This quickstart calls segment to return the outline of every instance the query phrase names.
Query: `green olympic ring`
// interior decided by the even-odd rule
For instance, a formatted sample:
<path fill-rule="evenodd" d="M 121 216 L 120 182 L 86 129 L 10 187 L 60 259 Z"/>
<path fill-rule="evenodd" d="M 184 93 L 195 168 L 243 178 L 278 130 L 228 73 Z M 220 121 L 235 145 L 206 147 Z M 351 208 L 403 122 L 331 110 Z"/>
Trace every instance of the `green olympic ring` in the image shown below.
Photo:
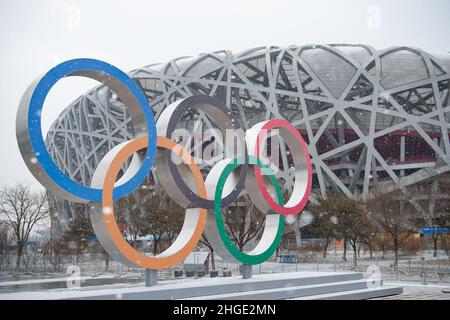
<path fill-rule="evenodd" d="M 222 195 L 224 186 L 230 174 L 238 167 L 244 163 L 244 159 L 241 157 L 237 158 L 234 158 L 224 169 L 219 178 L 215 193 L 214 206 L 214 213 L 218 232 L 225 246 L 235 258 L 245 264 L 256 265 L 266 261 L 275 251 L 279 244 L 284 228 L 284 215 L 277 214 L 279 217 L 277 233 L 271 245 L 264 251 L 258 254 L 245 253 L 241 251 L 236 247 L 226 231 L 222 215 L 221 209 Z M 268 176 L 276 192 L 279 205 L 284 205 L 283 196 L 279 185 L 270 168 L 262 163 L 258 158 L 249 155 L 248 160 L 250 164 L 256 165 L 261 168 L 264 173 Z"/>

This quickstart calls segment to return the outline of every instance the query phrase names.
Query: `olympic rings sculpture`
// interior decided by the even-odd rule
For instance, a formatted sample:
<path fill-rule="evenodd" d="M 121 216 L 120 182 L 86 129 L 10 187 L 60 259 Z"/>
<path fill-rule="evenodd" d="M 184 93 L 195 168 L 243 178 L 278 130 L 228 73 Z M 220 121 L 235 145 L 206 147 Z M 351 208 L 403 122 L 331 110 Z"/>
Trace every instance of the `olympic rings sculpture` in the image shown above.
<path fill-rule="evenodd" d="M 307 203 L 311 191 L 312 173 L 310 158 L 306 145 L 298 131 L 286 120 L 274 119 L 258 123 L 244 133 L 237 135 L 241 152 L 216 162 L 205 179 L 190 153 L 170 138 L 179 120 L 187 110 L 196 109 L 205 113 L 223 133 L 227 130 L 243 132 L 236 118 L 222 102 L 209 96 L 194 96 L 176 101 L 163 110 L 156 123 L 149 102 L 134 80 L 122 71 L 107 63 L 92 59 L 75 59 L 61 63 L 33 82 L 28 88 L 21 99 L 16 120 L 16 133 L 20 151 L 27 166 L 36 179 L 48 190 L 64 199 L 80 203 L 89 203 L 90 218 L 97 237 L 104 249 L 115 259 L 125 264 L 150 269 L 161 269 L 174 266 L 183 261 L 196 246 L 203 231 L 219 256 L 227 260 L 253 265 L 261 263 L 269 258 L 277 248 L 283 232 L 285 216 L 298 215 Z M 96 168 L 90 186 L 84 186 L 66 176 L 57 166 L 47 151 L 42 134 L 41 123 L 41 112 L 47 95 L 54 84 L 61 79 L 70 76 L 81 76 L 97 80 L 113 90 L 128 109 L 134 125 L 135 139 L 118 144 L 106 154 Z M 124 239 L 116 221 L 113 208 L 114 201 L 133 192 L 148 176 L 153 165 L 159 183 L 174 201 L 186 210 L 183 226 L 175 241 L 163 252 L 156 256 L 148 256 L 136 250 Z M 250 199 L 265 216 L 265 224 L 261 238 L 255 248 L 249 252 L 242 252 L 234 245 L 225 228 L 221 210 L 235 201 L 245 188 Z M 275 129 L 289 147 L 295 172 L 294 188 L 285 204 L 281 189 L 270 164 L 262 163 L 261 156 L 269 131 Z M 124 163 L 132 157 L 126 172 L 117 181 L 117 176 Z M 174 157 L 183 163 L 177 164 L 173 161 Z"/>

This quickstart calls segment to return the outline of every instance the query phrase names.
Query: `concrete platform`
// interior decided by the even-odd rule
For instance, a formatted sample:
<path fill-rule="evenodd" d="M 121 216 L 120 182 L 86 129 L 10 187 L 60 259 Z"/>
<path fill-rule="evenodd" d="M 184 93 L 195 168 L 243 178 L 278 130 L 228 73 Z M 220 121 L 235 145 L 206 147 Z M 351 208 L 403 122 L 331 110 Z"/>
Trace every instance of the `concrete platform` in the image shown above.
<path fill-rule="evenodd" d="M 0 299 L 31 299 L 35 300 L 80 299 L 90 300 L 94 299 L 109 300 L 113 299 L 156 300 L 188 299 L 203 300 L 225 300 L 230 299 L 261 300 L 296 299 L 365 299 L 385 296 L 402 293 L 402 287 L 383 287 L 369 288 L 363 273 L 351 272 L 295 272 L 291 273 L 283 273 L 255 275 L 249 279 L 243 279 L 239 277 L 225 278 L 206 278 L 160 285 L 153 287 L 136 286 L 118 287 L 111 286 L 107 288 L 101 287 L 86 287 L 78 289 L 58 289 L 45 291 L 19 292 L 0 295 Z"/>
<path fill-rule="evenodd" d="M 56 289 L 67 289 L 67 277 L 52 277 L 54 278 L 32 279 L 27 279 L 3 281 L 0 282 L 0 295 L 4 293 L 13 293 L 21 291 L 44 291 Z M 80 277 L 82 287 L 86 287 L 116 285 L 118 284 L 129 285 L 142 282 L 142 278 L 137 274 L 132 276 L 120 277 L 116 277 L 112 275 L 86 276 Z"/>

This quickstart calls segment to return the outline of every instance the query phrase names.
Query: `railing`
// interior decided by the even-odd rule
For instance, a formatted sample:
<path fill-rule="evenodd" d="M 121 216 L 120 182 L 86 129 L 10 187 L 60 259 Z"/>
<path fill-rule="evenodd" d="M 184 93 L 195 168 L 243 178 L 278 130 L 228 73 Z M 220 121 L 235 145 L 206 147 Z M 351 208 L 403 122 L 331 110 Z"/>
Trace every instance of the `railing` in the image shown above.
<path fill-rule="evenodd" d="M 312 272 L 338 272 L 349 271 L 366 272 L 369 267 L 376 266 L 380 271 L 382 278 L 386 280 L 406 281 L 421 283 L 439 283 L 446 284 L 450 283 L 450 259 L 445 255 L 440 254 L 435 258 L 426 254 L 400 256 L 398 266 L 393 266 L 393 258 L 391 254 L 384 257 L 379 253 L 374 255 L 371 260 L 366 254 L 360 257 L 355 266 L 353 262 L 353 256 L 351 252 L 347 255 L 347 261 L 342 260 L 342 253 L 330 253 L 325 258 L 321 252 L 294 253 L 295 258 L 291 263 L 287 263 L 278 257 L 257 266 L 253 266 L 253 274 L 268 274 L 305 271 Z M 90 280 L 80 285 L 96 285 L 144 282 L 144 273 L 142 269 L 127 267 L 115 261 L 109 261 L 109 267 L 104 256 L 98 255 L 83 255 L 78 257 L 72 256 L 61 257 L 57 268 L 42 257 L 36 256 L 24 259 L 24 266 L 28 268 L 20 272 L 14 272 L 14 264 L 10 263 L 9 268 L 3 270 L 0 274 L 0 281 L 22 280 L 26 279 L 61 278 L 68 277 L 67 267 L 75 265 L 79 268 L 82 278 Z M 194 281 L 198 278 L 209 277 L 209 273 L 203 274 L 199 269 L 193 273 L 187 275 L 182 264 L 181 264 L 175 267 L 158 271 L 158 281 Z M 217 260 L 214 277 L 240 276 L 240 265 Z M 11 262 L 15 262 L 15 257 L 11 257 Z"/>

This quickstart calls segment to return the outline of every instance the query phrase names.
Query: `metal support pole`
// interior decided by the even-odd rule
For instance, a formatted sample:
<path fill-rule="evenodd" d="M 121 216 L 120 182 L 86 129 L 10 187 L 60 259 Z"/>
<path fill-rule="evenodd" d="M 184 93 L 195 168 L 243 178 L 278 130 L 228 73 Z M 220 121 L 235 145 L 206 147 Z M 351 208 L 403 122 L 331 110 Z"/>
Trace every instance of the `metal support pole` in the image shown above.
<path fill-rule="evenodd" d="M 146 269 L 145 272 L 145 286 L 148 287 L 156 286 L 157 285 L 158 275 L 158 270 L 152 269 Z"/>
<path fill-rule="evenodd" d="M 247 279 L 252 278 L 252 265 L 244 264 L 241 265 L 242 273 L 242 277 L 243 279 Z"/>

